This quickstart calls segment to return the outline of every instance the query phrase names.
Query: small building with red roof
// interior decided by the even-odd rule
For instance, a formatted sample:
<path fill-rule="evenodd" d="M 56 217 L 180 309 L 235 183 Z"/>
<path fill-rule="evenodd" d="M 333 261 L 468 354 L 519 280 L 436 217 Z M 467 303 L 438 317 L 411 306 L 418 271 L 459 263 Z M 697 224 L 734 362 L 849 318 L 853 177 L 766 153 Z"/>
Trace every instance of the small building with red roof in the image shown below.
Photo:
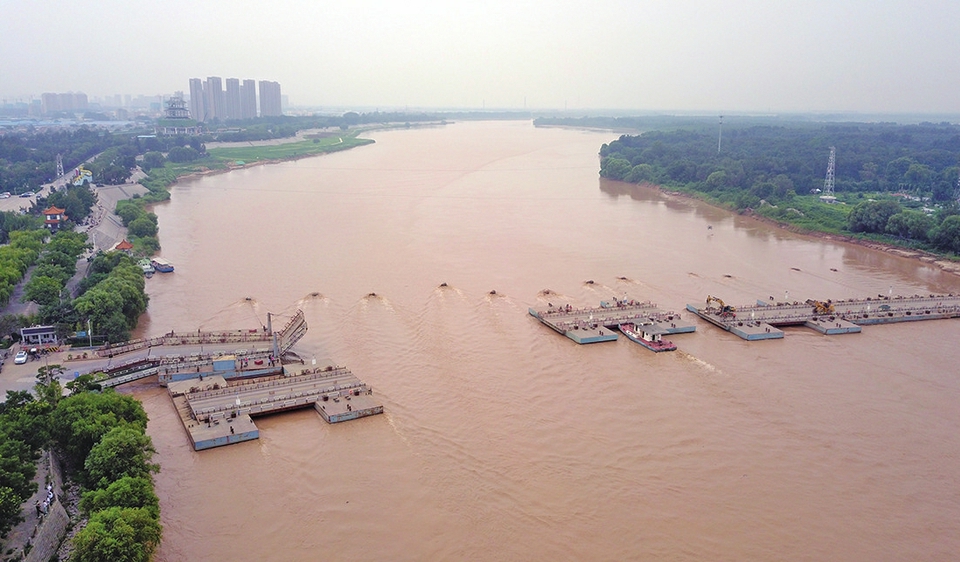
<path fill-rule="evenodd" d="M 52 231 L 56 231 L 62 223 L 66 221 L 68 217 L 65 213 L 65 209 L 59 208 L 51 205 L 48 209 L 42 211 L 45 221 L 45 226 Z"/>
<path fill-rule="evenodd" d="M 122 241 L 117 244 L 114 248 L 116 250 L 128 252 L 134 248 L 133 244 L 124 238 Z"/>

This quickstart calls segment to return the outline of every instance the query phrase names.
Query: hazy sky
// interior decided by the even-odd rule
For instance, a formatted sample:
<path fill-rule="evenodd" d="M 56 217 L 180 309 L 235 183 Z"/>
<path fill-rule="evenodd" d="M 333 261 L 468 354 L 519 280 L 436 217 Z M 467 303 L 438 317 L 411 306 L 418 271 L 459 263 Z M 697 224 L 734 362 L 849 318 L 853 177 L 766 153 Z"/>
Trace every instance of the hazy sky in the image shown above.
<path fill-rule="evenodd" d="M 607 0 L 577 1 L 339 0 L 333 1 L 249 0 L 0 0 L 0 95 L 8 101 L 48 92 L 82 91 L 92 97 L 110 94 L 165 94 L 188 89 L 188 78 L 213 76 L 277 80 L 293 105 L 393 108 L 397 107 L 609 109 L 720 111 L 765 111 L 960 112 L 960 0 Z"/>

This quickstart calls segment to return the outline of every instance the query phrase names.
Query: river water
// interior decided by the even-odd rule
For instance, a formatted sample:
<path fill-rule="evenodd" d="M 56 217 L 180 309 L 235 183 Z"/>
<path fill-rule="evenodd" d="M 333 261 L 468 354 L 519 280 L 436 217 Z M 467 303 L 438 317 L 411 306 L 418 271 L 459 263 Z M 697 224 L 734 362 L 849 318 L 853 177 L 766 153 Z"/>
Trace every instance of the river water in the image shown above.
<path fill-rule="evenodd" d="M 823 299 L 960 291 L 960 279 L 925 264 L 852 245 L 802 237 L 692 201 L 598 178 L 598 147 L 616 138 L 612 133 L 535 128 L 528 122 L 472 122 L 443 127 L 370 133 L 376 144 L 340 153 L 180 182 L 168 203 L 157 206 L 164 255 L 178 268 L 148 281 L 151 303 L 139 331 L 150 335 L 179 330 L 259 327 L 271 311 L 280 323 L 300 307 L 311 327 L 296 349 L 310 363 L 347 365 L 384 401 L 385 415 L 330 426 L 311 409 L 259 419 L 259 441 L 194 453 L 165 390 L 143 384 L 131 390 L 145 403 L 162 470 L 156 478 L 165 532 L 156 560 L 947 560 L 960 552 L 960 382 L 957 373 L 960 320 L 866 327 L 862 334 L 827 337 L 802 328 L 788 329 L 784 340 L 750 343 L 698 321 L 696 333 L 672 337 L 681 350 L 656 355 L 627 340 L 579 347 L 528 316 L 527 307 L 563 303 L 590 305 L 624 294 L 676 310 L 714 294 L 735 305 L 766 298 Z"/>

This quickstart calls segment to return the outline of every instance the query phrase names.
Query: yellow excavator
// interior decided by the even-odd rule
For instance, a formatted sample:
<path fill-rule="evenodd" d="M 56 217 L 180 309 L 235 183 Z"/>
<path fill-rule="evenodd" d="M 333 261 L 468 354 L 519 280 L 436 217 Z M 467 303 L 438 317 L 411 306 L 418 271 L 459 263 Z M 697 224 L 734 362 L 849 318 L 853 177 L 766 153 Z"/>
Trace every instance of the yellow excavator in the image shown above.
<path fill-rule="evenodd" d="M 814 314 L 822 315 L 827 314 L 835 314 L 835 309 L 833 305 L 829 300 L 825 302 L 818 301 L 813 299 L 807 299 L 806 304 L 813 306 L 813 310 Z"/>
<path fill-rule="evenodd" d="M 722 317 L 736 317 L 736 308 L 732 306 L 726 305 L 722 299 L 708 294 L 706 301 L 706 308 L 711 309 L 711 303 L 716 303 L 718 306 L 717 314 Z"/>

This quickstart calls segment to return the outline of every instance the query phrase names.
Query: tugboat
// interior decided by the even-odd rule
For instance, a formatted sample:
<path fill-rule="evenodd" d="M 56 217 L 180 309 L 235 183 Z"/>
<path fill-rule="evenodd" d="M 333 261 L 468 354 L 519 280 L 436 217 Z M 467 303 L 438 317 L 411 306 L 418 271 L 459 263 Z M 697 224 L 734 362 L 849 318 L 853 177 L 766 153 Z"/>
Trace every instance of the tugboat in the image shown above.
<path fill-rule="evenodd" d="M 670 341 L 662 339 L 662 334 L 667 332 L 659 330 L 654 323 L 636 325 L 632 323 L 624 323 L 618 325 L 618 329 L 631 340 L 641 345 L 654 352 L 672 351 L 677 349 L 676 345 Z"/>

